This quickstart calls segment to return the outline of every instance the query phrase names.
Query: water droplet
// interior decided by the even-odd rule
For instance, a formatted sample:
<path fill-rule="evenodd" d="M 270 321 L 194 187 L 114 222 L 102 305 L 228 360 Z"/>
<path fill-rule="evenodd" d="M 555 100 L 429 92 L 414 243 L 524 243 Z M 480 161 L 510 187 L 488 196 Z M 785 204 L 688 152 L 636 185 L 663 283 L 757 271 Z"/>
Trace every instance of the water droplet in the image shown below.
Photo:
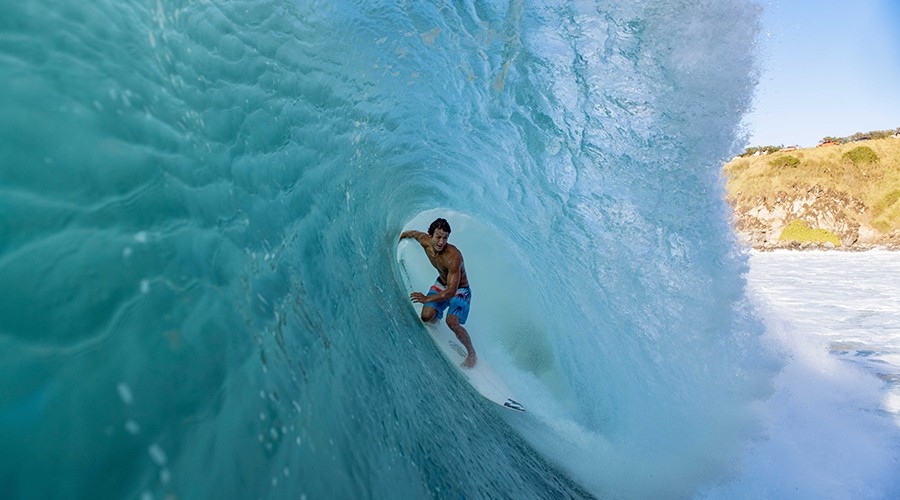
<path fill-rule="evenodd" d="M 140 426 L 133 420 L 128 419 L 125 424 L 125 428 L 130 434 L 135 435 L 139 433 L 140 431 Z"/>
<path fill-rule="evenodd" d="M 129 405 L 133 402 L 133 395 L 131 390 L 129 386 L 123 382 L 120 382 L 117 386 L 117 390 L 120 398 L 124 404 Z"/>
<path fill-rule="evenodd" d="M 157 465 L 161 466 L 165 465 L 167 461 L 167 457 L 165 453 L 162 449 L 158 444 L 154 443 L 149 447 L 148 451 L 152 459 Z"/>

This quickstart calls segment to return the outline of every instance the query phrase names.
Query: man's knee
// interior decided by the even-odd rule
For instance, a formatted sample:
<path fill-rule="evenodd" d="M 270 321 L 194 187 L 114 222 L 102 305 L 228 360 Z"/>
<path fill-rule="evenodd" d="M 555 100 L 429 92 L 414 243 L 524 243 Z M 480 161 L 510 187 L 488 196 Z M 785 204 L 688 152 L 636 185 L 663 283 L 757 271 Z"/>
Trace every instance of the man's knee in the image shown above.
<path fill-rule="evenodd" d="M 452 329 L 457 327 L 461 324 L 460 323 L 459 317 L 453 314 L 448 314 L 446 320 L 447 325 Z"/>
<path fill-rule="evenodd" d="M 426 322 L 430 322 L 434 320 L 436 316 L 436 309 L 429 307 L 427 307 L 422 309 L 421 317 L 422 321 Z"/>

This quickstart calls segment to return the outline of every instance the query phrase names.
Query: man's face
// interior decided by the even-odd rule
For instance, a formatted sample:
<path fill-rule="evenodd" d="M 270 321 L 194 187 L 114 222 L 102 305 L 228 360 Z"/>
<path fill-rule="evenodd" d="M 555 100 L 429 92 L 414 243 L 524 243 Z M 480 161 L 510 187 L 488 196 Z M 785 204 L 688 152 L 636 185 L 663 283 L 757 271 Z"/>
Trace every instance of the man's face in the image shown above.
<path fill-rule="evenodd" d="M 431 238 L 431 240 L 433 247 L 437 252 L 441 252 L 446 247 L 449 237 L 449 233 L 444 231 L 440 228 L 436 228 Z"/>

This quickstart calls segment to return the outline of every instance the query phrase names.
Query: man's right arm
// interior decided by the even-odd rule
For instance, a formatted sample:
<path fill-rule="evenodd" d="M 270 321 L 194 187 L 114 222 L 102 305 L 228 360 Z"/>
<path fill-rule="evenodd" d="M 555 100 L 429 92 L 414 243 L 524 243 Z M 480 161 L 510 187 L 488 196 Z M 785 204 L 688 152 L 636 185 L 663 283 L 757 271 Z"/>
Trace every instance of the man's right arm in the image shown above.
<path fill-rule="evenodd" d="M 420 231 L 414 230 L 404 231 L 400 236 L 400 240 L 407 238 L 413 238 L 421 242 L 422 237 L 428 235 Z"/>

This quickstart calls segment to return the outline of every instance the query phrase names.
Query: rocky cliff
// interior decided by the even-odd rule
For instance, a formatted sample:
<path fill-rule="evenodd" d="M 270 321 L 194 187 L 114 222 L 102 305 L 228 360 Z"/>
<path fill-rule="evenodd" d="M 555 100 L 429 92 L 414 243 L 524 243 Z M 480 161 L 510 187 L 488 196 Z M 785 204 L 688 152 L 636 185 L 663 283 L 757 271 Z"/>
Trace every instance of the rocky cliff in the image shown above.
<path fill-rule="evenodd" d="M 845 193 L 816 185 L 802 191 L 791 193 L 783 191 L 765 195 L 737 197 L 729 200 L 734 210 L 733 226 L 742 241 L 758 250 L 771 250 L 781 248 L 808 249 L 820 248 L 824 249 L 865 250 L 876 248 L 900 250 L 900 230 L 885 234 L 866 224 L 867 207 L 862 201 Z M 800 241 L 800 239 L 782 238 L 783 231 L 794 221 L 802 221 L 808 228 L 823 230 L 835 235 L 841 244 L 837 245 L 830 241 Z"/>

